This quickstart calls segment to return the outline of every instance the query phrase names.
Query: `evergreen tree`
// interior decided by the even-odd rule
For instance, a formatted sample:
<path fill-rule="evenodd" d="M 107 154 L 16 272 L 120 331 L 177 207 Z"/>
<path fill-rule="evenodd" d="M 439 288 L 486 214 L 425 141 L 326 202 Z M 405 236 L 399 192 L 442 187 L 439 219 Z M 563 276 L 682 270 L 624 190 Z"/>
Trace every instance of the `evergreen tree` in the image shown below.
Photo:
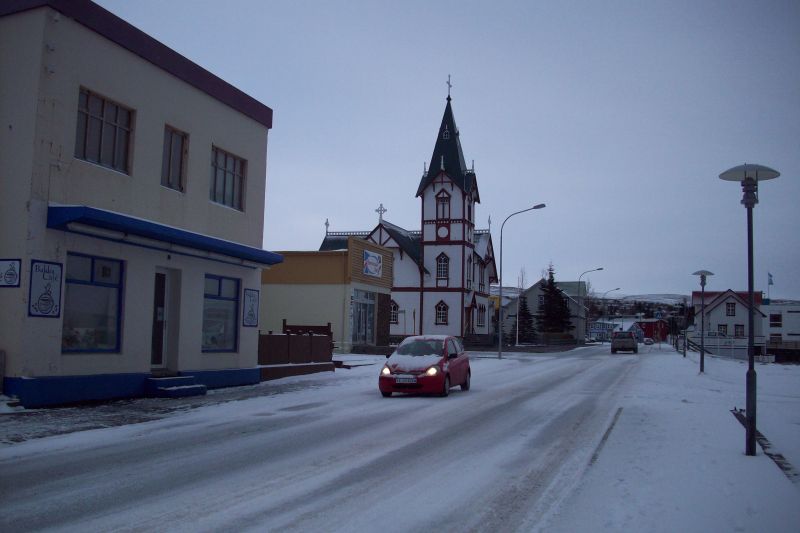
<path fill-rule="evenodd" d="M 562 333 L 574 328 L 572 324 L 567 299 L 557 287 L 554 278 L 554 269 L 551 263 L 547 272 L 548 276 L 545 282 L 542 286 L 542 302 L 539 306 L 536 318 L 539 331 L 545 333 Z"/>
<path fill-rule="evenodd" d="M 519 341 L 525 343 L 531 343 L 536 341 L 536 333 L 533 320 L 535 320 L 529 308 L 526 296 L 524 294 L 520 296 L 520 300 L 517 320 L 519 320 Z"/>

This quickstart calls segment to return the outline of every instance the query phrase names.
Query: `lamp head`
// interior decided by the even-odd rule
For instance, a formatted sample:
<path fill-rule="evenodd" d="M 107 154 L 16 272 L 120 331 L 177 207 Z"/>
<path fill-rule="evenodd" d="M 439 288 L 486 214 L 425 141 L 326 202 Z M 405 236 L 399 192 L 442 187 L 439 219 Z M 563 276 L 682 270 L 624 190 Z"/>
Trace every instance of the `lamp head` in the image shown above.
<path fill-rule="evenodd" d="M 545 208 L 546 206 L 546 204 L 542 203 L 535 205 L 531 208 L 534 209 L 538 209 Z"/>

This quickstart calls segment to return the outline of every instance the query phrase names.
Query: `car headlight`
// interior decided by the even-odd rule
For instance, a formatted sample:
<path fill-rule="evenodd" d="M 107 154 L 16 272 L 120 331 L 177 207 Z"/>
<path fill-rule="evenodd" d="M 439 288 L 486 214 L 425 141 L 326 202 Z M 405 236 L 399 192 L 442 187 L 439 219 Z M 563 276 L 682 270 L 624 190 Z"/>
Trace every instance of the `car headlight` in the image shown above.
<path fill-rule="evenodd" d="M 438 367 L 434 366 L 433 366 L 426 370 L 425 374 L 428 376 L 433 376 L 438 375 L 439 371 Z"/>
<path fill-rule="evenodd" d="M 381 371 L 381 375 L 386 376 L 390 375 L 391 373 L 391 371 L 388 366 L 385 365 Z"/>

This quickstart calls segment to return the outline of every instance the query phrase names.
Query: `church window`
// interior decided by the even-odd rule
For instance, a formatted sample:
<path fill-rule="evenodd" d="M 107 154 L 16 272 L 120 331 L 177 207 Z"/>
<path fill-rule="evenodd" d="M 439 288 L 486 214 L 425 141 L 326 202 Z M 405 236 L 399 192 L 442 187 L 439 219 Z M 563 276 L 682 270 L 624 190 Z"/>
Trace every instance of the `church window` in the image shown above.
<path fill-rule="evenodd" d="M 444 191 L 440 191 L 436 197 L 437 213 L 436 218 L 441 220 L 450 218 L 450 195 Z"/>
<path fill-rule="evenodd" d="M 441 280 L 445 279 L 449 279 L 449 260 L 448 256 L 443 253 L 437 257 L 437 279 Z"/>
<path fill-rule="evenodd" d="M 449 130 L 447 126 L 445 126 L 445 128 L 442 133 L 442 139 L 445 140 L 449 140 L 450 136 L 450 134 Z"/>
<path fill-rule="evenodd" d="M 479 291 L 481 292 L 485 292 L 485 265 L 483 262 L 479 262 Z"/>
<path fill-rule="evenodd" d="M 393 324 L 398 324 L 398 316 L 399 308 L 398 304 L 394 301 L 392 300 L 390 303 L 390 323 Z"/>
<path fill-rule="evenodd" d="M 441 301 L 436 305 L 435 324 L 440 325 L 448 325 L 448 314 L 449 308 L 445 302 Z"/>
<path fill-rule="evenodd" d="M 466 272 L 467 276 L 466 281 L 467 288 L 470 289 L 472 288 L 473 270 L 472 261 L 472 257 L 468 257 L 467 260 L 467 267 Z"/>
<path fill-rule="evenodd" d="M 482 304 L 478 306 L 477 323 L 478 327 L 482 327 L 485 325 L 486 311 L 486 306 Z"/>
<path fill-rule="evenodd" d="M 468 200 L 467 205 L 467 220 L 468 222 L 472 221 L 472 204 L 471 200 Z"/>

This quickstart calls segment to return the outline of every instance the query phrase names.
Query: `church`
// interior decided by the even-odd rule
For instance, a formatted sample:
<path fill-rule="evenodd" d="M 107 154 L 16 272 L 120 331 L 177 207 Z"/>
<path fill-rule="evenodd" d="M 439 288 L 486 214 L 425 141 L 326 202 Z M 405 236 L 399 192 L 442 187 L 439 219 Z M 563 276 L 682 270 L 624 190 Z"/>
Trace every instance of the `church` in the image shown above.
<path fill-rule="evenodd" d="M 389 314 L 390 336 L 395 339 L 417 334 L 444 334 L 467 337 L 487 336 L 493 333 L 491 304 L 489 298 L 489 285 L 496 282 L 497 274 L 490 229 L 475 229 L 476 205 L 481 202 L 474 168 L 467 168 L 451 104 L 451 98 L 449 94 L 429 166 L 424 172 L 416 191 L 416 198 L 420 198 L 421 226 L 420 230 L 406 230 L 382 218 L 386 211 L 382 204 L 376 211 L 380 214 L 378 225 L 370 231 L 330 232 L 326 220 L 326 234 L 319 251 L 346 249 L 348 237 L 357 236 L 390 249 L 393 254 L 393 278 Z"/>

